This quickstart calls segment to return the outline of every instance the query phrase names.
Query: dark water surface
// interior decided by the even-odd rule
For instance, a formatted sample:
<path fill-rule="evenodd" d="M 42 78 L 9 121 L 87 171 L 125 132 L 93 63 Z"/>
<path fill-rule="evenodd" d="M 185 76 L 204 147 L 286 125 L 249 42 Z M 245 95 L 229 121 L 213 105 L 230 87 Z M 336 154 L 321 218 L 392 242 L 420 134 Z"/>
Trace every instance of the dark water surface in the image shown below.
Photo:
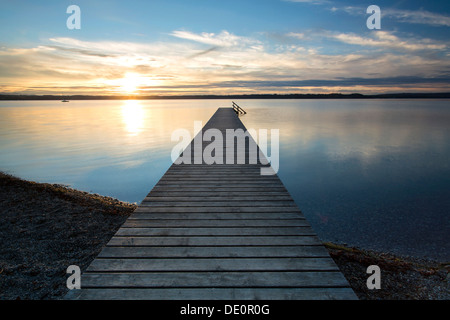
<path fill-rule="evenodd" d="M 243 100 L 237 102 L 249 112 L 241 118 L 248 129 L 280 129 L 280 163 L 279 176 L 321 239 L 366 248 L 450 261 L 450 160 L 450 100 Z M 170 140 L 173 130 L 184 128 L 194 133 L 194 121 L 202 121 L 204 125 L 218 107 L 232 105 L 229 100 L 147 100 L 143 101 L 73 101 L 66 103 L 55 101 L 26 101 L 0 102 L 0 170 L 34 181 L 67 184 L 74 188 L 115 197 L 128 202 L 140 202 L 156 183 L 171 164 L 170 152 L 177 143 Z"/>

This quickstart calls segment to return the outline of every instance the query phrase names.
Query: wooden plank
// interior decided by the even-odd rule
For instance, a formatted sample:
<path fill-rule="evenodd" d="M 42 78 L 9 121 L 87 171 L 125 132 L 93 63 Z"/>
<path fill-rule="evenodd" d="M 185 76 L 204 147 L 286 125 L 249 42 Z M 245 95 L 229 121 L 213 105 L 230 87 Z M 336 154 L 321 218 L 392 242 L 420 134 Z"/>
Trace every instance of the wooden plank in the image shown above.
<path fill-rule="evenodd" d="M 214 227 L 216 228 L 235 227 L 233 228 L 244 227 L 248 228 L 251 227 L 269 228 L 284 227 L 310 227 L 309 223 L 304 219 L 290 220 L 244 220 L 240 219 L 236 220 L 214 219 L 194 220 L 189 219 L 183 220 L 160 220 L 148 219 L 132 220 L 128 219 L 123 225 L 122 228 L 162 228 L 160 227 L 169 228 L 197 228 L 201 227 L 208 228 Z"/>
<path fill-rule="evenodd" d="M 256 202 L 248 201 L 236 201 L 205 201 L 189 202 L 183 201 L 175 202 L 153 201 L 151 202 L 147 201 L 143 201 L 140 206 L 159 207 L 197 207 L 201 206 L 208 207 L 263 207 L 295 207 L 295 203 L 291 201 L 260 201 Z"/>
<path fill-rule="evenodd" d="M 187 181 L 191 180 L 192 181 L 215 181 L 220 180 L 221 182 L 236 181 L 243 181 L 254 180 L 272 182 L 280 182 L 278 176 L 274 175 L 270 175 L 264 176 L 256 174 L 249 175 L 236 173 L 232 174 L 231 171 L 227 173 L 202 175 L 200 173 L 197 175 L 189 175 L 187 171 L 184 175 L 178 175 L 174 176 L 169 174 L 170 175 L 164 175 L 159 181 L 175 181 L 180 180 Z"/>
<path fill-rule="evenodd" d="M 254 170 L 248 170 L 228 169 L 206 170 L 197 169 L 193 170 L 184 169 L 180 170 L 169 170 L 165 173 L 164 178 L 169 178 L 173 179 L 178 178 L 197 178 L 201 177 L 218 178 L 218 179 L 225 178 L 237 178 L 241 177 L 250 178 L 254 178 L 259 179 L 264 177 L 261 175 L 260 169 Z M 265 177 L 279 180 L 278 176 L 264 176 Z"/>
<path fill-rule="evenodd" d="M 182 163 L 180 164 L 175 164 L 168 169 L 171 170 L 182 169 L 189 170 L 193 170 L 197 169 L 202 170 L 228 170 L 226 169 L 233 170 L 244 170 L 248 171 L 255 170 L 259 170 L 264 167 L 269 167 L 268 165 L 254 164 L 214 164 L 210 165 L 206 164 L 196 164 L 194 163 L 190 164 L 186 164 Z"/>
<path fill-rule="evenodd" d="M 215 172 L 220 173 L 228 171 L 236 172 L 249 173 L 259 173 L 262 166 L 257 164 L 255 165 L 247 164 L 241 165 L 237 164 L 231 165 L 227 165 L 226 163 L 224 164 L 199 165 L 193 164 L 188 165 L 184 164 L 175 164 L 168 169 L 166 173 L 183 173 L 181 172 L 195 173 L 200 171 L 205 172 Z"/>
<path fill-rule="evenodd" d="M 155 213 L 151 211 L 137 210 L 128 218 L 128 221 L 137 220 L 147 219 L 158 220 L 168 220 L 172 219 L 177 220 L 183 220 L 187 219 L 192 220 L 202 220 L 206 219 L 223 220 L 239 219 L 250 220 L 255 220 L 253 219 L 262 220 L 290 220 L 305 219 L 303 215 L 299 213 L 227 213 L 175 213 L 171 212 L 161 213 Z M 152 209 L 147 207 L 146 207 L 146 209 Z"/>
<path fill-rule="evenodd" d="M 255 192 L 260 190 L 265 191 L 275 190 L 275 188 L 281 188 L 279 189 L 285 188 L 277 184 L 268 184 L 255 181 L 251 183 L 230 183 L 224 184 L 219 182 L 215 182 L 211 181 L 212 182 L 200 182 L 196 183 L 192 182 L 181 182 L 165 183 L 167 182 L 161 183 L 157 183 L 154 188 L 162 189 L 163 188 L 169 188 L 174 189 L 187 188 L 191 189 L 192 188 L 225 188 L 231 191 L 233 189 L 240 188 L 253 189 Z"/>
<path fill-rule="evenodd" d="M 186 197 L 193 198 L 201 196 L 202 197 L 239 197 L 246 196 L 244 197 L 256 196 L 269 198 L 278 196 L 282 196 L 287 197 L 286 193 L 282 191 L 271 191 L 267 192 L 261 191 L 260 192 L 248 190 L 240 192 L 232 191 L 217 191 L 213 192 L 209 191 L 205 191 L 200 193 L 198 191 L 178 190 L 173 190 L 161 191 L 155 190 L 150 193 L 147 197 L 151 197 L 154 199 L 158 197 Z"/>
<path fill-rule="evenodd" d="M 229 186 L 248 185 L 252 186 L 256 184 L 257 185 L 265 185 L 268 187 L 279 185 L 279 181 L 275 179 L 271 178 L 253 178 L 241 179 L 236 177 L 228 179 L 224 178 L 215 178 L 211 179 L 205 178 L 206 179 L 194 178 L 186 178 L 182 179 L 172 178 L 171 179 L 165 178 L 158 181 L 157 185 L 166 185 L 170 184 L 177 185 L 186 185 L 193 184 L 206 185 Z"/>
<path fill-rule="evenodd" d="M 220 196 L 190 196 L 156 196 L 154 195 L 144 198 L 143 202 L 196 202 L 198 201 L 205 202 L 218 201 L 216 202 L 229 201 L 268 201 L 266 200 L 275 201 L 288 201 L 292 199 L 289 195 L 265 196 L 231 196 L 224 194 Z"/>
<path fill-rule="evenodd" d="M 249 207 L 243 207 L 236 205 L 232 207 L 199 206 L 194 207 L 155 207 L 145 206 L 145 204 L 141 204 L 139 209 L 146 210 L 150 210 L 150 212 L 161 213 L 166 213 L 170 212 L 175 213 L 270 213 L 289 213 L 287 212 L 296 213 L 300 213 L 299 209 L 295 206 L 289 207 L 255 207 L 257 206 Z"/>
<path fill-rule="evenodd" d="M 161 237 L 127 237 L 115 236 L 109 241 L 108 246 L 193 246 L 191 247 L 200 246 L 262 246 L 315 245 L 323 245 L 316 236 L 188 236 L 180 236 L 176 237 L 172 236 Z"/>
<path fill-rule="evenodd" d="M 173 287 L 177 288 L 196 287 L 229 287 L 233 288 L 246 287 L 282 287 L 286 288 L 293 287 L 344 287 L 349 285 L 340 272 L 335 271 L 327 272 L 320 271 L 288 272 L 225 272 L 194 272 L 157 272 L 135 273 L 85 273 L 82 284 L 83 288 L 115 287 L 113 288 L 130 287 L 130 284 L 137 288 L 162 288 Z"/>
<path fill-rule="evenodd" d="M 263 235 L 270 236 L 306 236 L 315 235 L 315 234 L 310 227 L 283 227 L 263 228 L 257 227 L 247 228 L 243 227 L 237 228 L 214 228 L 194 227 L 184 228 L 178 227 L 165 228 L 161 227 L 157 228 L 129 228 L 123 227 L 116 232 L 116 236 L 128 237 L 141 236 L 265 236 Z"/>
<path fill-rule="evenodd" d="M 120 300 L 249 300 L 348 300 L 355 300 L 355 295 L 352 289 L 347 287 L 323 288 L 313 288 L 309 287 L 293 288 L 206 288 L 153 288 L 149 289 L 141 288 L 120 288 L 104 288 L 96 289 L 88 288 L 81 290 L 73 290 L 69 292 L 69 299 L 92 300 L 109 300 L 113 299 Z"/>
<path fill-rule="evenodd" d="M 162 271 L 160 272 L 175 271 L 191 272 L 200 271 L 231 271 L 235 272 L 240 271 L 338 271 L 336 264 L 330 258 L 320 258 L 316 257 L 312 258 L 283 258 L 279 257 L 275 258 L 219 258 L 221 259 L 208 257 L 209 258 L 175 258 L 127 259 L 121 259 L 101 258 L 95 259 L 87 269 L 88 272 L 149 272 Z"/>
<path fill-rule="evenodd" d="M 253 178 L 258 179 L 262 178 L 260 172 L 258 171 L 251 172 L 247 172 L 243 170 L 229 170 L 225 171 L 221 170 L 207 172 L 207 175 L 205 175 L 205 171 L 199 170 L 195 170 L 196 172 L 185 170 L 181 170 L 176 172 L 169 171 L 164 174 L 164 178 L 171 179 L 183 179 L 187 178 L 194 179 L 202 178 L 206 176 L 208 178 L 222 179 L 229 178 L 238 179 L 240 178 L 249 179 Z M 277 178 L 271 177 L 272 180 Z"/>
<path fill-rule="evenodd" d="M 259 186 L 256 188 L 253 186 L 243 186 L 235 187 L 227 186 L 223 185 L 219 187 L 198 186 L 169 186 L 171 185 L 164 186 L 156 185 L 149 194 L 151 194 L 154 192 L 168 192 L 166 191 L 175 192 L 195 192 L 199 193 L 208 192 L 237 192 L 242 194 L 246 194 L 248 192 L 256 193 L 273 192 L 286 192 L 286 189 L 282 185 L 269 187 Z"/>
<path fill-rule="evenodd" d="M 157 184 L 157 186 L 171 186 L 175 187 L 192 186 L 198 186 L 203 187 L 201 186 L 212 187 L 223 187 L 224 185 L 230 188 L 239 187 L 249 187 L 256 188 L 260 187 L 267 188 L 271 188 L 279 185 L 275 182 L 270 181 L 270 182 L 265 181 L 261 180 L 249 180 L 243 181 L 237 180 L 227 181 L 226 184 L 222 182 L 215 180 L 201 180 L 197 181 L 191 180 L 192 181 L 186 180 L 181 180 L 169 181 L 165 180 L 161 181 L 161 179 Z"/>
<path fill-rule="evenodd" d="M 217 247 L 212 246 L 208 247 L 104 247 L 98 257 L 105 258 L 186 258 L 213 257 L 217 258 L 230 257 L 244 258 L 259 257 L 318 257 L 329 258 L 328 251 L 321 246 L 275 246 L 247 247 Z"/>

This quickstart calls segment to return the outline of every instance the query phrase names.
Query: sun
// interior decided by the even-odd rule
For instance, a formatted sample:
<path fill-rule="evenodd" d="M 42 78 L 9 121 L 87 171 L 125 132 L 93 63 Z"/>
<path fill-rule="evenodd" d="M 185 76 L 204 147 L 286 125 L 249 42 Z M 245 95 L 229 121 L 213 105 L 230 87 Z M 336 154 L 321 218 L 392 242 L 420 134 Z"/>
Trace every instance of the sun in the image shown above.
<path fill-rule="evenodd" d="M 117 93 L 119 92 L 125 95 L 138 95 L 143 92 L 150 90 L 151 87 L 157 87 L 163 84 L 161 80 L 150 76 L 132 72 L 127 72 L 123 77 L 110 82 L 115 88 Z"/>
<path fill-rule="evenodd" d="M 127 73 L 124 78 L 121 79 L 120 84 L 120 90 L 125 93 L 128 94 L 132 94 L 137 92 L 139 88 L 139 87 L 142 83 L 142 80 L 140 75 L 135 73 Z"/>

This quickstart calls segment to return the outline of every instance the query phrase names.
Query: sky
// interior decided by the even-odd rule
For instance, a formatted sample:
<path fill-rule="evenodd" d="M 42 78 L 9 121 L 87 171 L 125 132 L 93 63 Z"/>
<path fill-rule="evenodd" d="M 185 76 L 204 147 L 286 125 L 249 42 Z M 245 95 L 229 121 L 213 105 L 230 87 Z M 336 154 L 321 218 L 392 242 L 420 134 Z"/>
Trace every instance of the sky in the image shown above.
<path fill-rule="evenodd" d="M 369 94 L 407 92 L 450 92 L 450 1 L 397 1 L 277 0 L 162 0 L 140 1 L 134 0 L 10 1 L 0 0 L 0 94 L 111 95 L 146 95 L 305 93 L 358 93 Z M 377 5 L 381 11 L 381 29 L 369 29 L 366 22 L 372 14 L 366 12 L 369 5 Z M 66 12 L 70 4 L 80 7 L 80 29 L 69 29 L 66 22 L 72 15 Z"/>

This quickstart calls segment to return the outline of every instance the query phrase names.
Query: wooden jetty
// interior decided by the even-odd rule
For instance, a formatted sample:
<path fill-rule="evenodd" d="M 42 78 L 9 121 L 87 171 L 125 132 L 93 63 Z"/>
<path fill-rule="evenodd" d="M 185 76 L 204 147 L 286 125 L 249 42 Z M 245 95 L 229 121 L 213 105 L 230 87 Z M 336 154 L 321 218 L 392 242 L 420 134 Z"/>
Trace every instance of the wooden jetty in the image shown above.
<path fill-rule="evenodd" d="M 260 170 L 263 165 L 260 158 L 256 164 L 248 163 L 248 152 L 245 151 L 246 164 L 173 164 L 82 275 L 80 289 L 71 290 L 66 299 L 113 299 L 226 300 L 347 299 L 356 299 L 356 296 L 282 183 L 277 175 L 261 175 Z M 224 133 L 226 129 L 246 129 L 232 108 L 219 108 L 199 134 L 213 127 Z M 194 139 L 190 146 L 192 160 L 198 148 Z M 251 138 L 246 141 L 246 148 L 255 143 Z"/>

